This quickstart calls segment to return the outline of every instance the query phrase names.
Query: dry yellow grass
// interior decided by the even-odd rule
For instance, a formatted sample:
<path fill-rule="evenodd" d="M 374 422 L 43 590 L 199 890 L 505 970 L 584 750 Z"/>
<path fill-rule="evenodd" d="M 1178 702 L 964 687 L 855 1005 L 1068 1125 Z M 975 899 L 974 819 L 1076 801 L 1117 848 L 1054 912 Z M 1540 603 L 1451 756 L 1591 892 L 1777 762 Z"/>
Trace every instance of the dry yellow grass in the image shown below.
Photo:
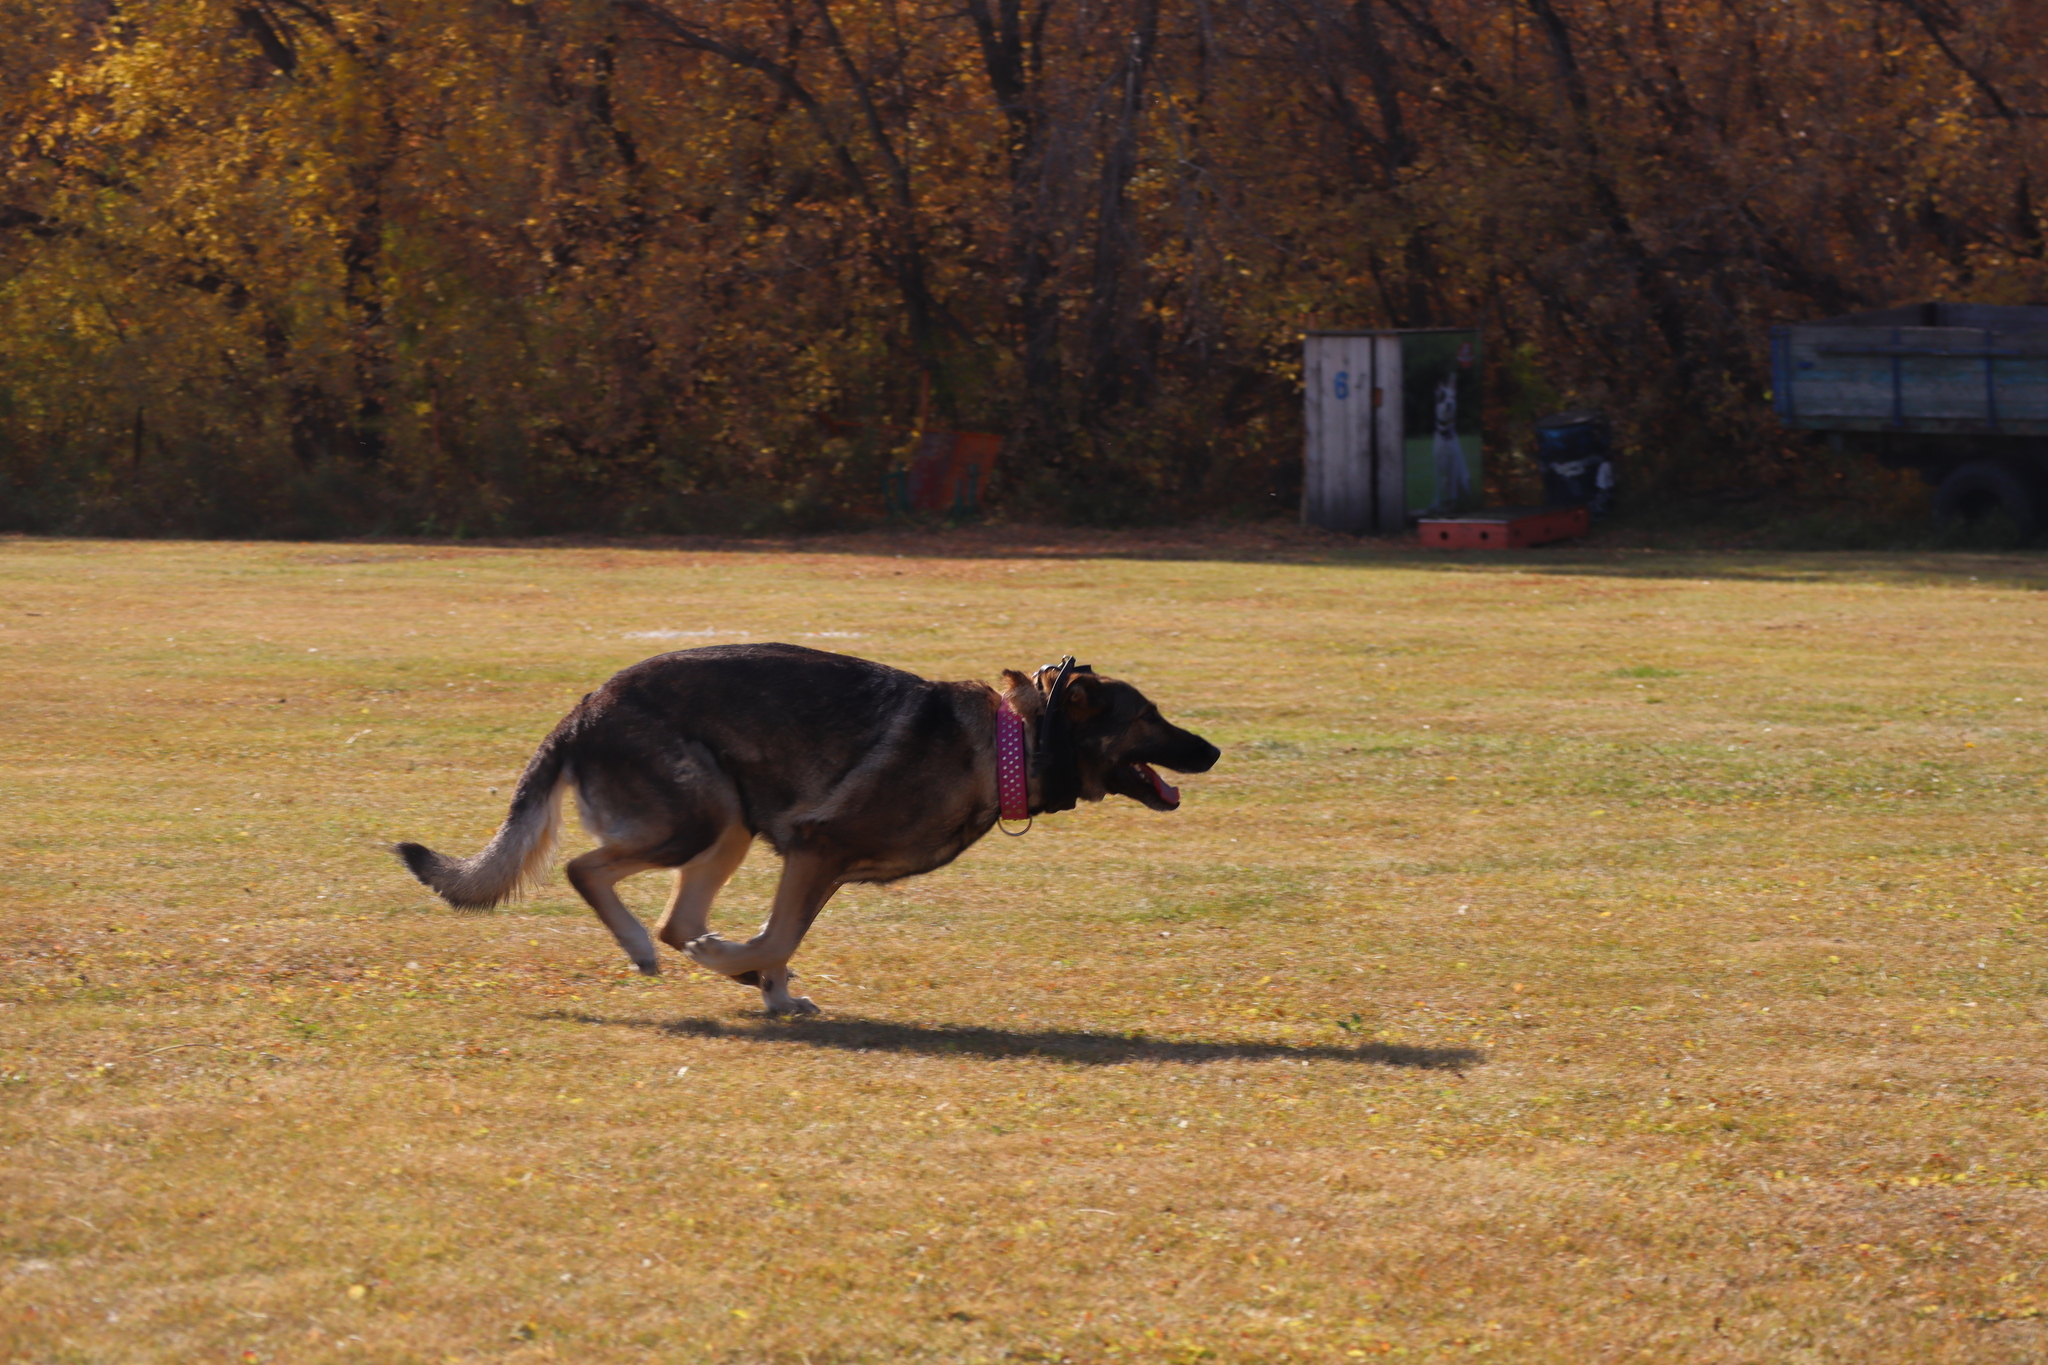
<path fill-rule="evenodd" d="M 1258 536 L 1119 558 L 1134 542 L 965 537 L 724 549 L 0 543 L 7 908 L 0 934 L 0 1355 L 12 1361 L 1323 1361 L 1488 1356 L 1516 1362 L 1995 1362 L 2045 1357 L 2041 820 L 2048 565 L 2030 558 L 1570 554 L 1456 561 Z M 755 994 L 686 968 L 644 981 L 560 882 L 518 910 L 464 918 L 434 905 L 383 849 L 401 837 L 469 853 L 500 819 L 512 777 L 564 707 L 616 667 L 660 649 L 747 638 L 809 640 L 938 676 L 987 678 L 1071 651 L 1137 684 L 1226 753 L 1169 817 L 1122 802 L 1053 818 L 924 879 L 841 894 L 796 962 L 824 1018 L 768 1024 Z M 758 918 L 775 860 L 758 850 L 714 918 L 730 931 Z M 663 893 L 651 876 L 625 888 L 647 910 Z"/>

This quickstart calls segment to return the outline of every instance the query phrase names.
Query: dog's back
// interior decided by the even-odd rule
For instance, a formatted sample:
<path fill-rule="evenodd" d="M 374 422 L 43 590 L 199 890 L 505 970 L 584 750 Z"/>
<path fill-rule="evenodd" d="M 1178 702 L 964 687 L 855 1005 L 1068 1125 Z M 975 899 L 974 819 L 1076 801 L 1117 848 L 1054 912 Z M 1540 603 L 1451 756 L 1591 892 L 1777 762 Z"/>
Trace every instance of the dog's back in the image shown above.
<path fill-rule="evenodd" d="M 658 808 L 692 826 L 695 813 L 676 807 L 702 796 L 714 770 L 729 787 L 742 822 L 783 854 L 810 838 L 827 837 L 870 852 L 896 850 L 861 870 L 861 878 L 909 875 L 958 855 L 958 827 L 985 804 L 980 787 L 947 780 L 977 760 L 977 724 L 992 715 L 994 695 L 982 685 L 934 682 L 870 661 L 784 644 L 709 647 L 657 656 L 622 671 L 584 700 L 570 719 L 566 753 L 588 824 L 600 831 Z"/>

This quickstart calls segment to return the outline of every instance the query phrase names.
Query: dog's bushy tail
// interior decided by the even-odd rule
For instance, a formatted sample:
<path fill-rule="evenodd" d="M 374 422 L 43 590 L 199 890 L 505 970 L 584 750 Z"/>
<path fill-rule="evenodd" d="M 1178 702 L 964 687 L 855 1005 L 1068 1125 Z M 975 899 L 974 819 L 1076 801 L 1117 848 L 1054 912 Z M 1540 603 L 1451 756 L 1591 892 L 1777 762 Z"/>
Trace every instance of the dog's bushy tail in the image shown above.
<path fill-rule="evenodd" d="M 412 842 L 397 844 L 393 849 L 416 878 L 456 908 L 486 909 L 520 893 L 546 873 L 559 835 L 561 822 L 561 795 L 568 778 L 561 729 L 547 738 L 529 762 L 514 792 L 506 820 L 483 850 L 470 859 L 452 858 Z"/>

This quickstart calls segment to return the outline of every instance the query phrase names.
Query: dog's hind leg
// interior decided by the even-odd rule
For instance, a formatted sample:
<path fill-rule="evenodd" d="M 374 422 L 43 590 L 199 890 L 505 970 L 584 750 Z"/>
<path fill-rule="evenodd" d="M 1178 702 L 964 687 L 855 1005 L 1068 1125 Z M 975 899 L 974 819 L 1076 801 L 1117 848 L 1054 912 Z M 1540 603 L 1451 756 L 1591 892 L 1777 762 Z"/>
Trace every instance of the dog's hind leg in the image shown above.
<path fill-rule="evenodd" d="M 658 939 L 679 951 L 708 932 L 708 915 L 714 899 L 747 856 L 754 835 L 736 821 L 727 826 L 711 846 L 677 870 L 676 887 L 663 916 L 655 928 Z"/>
<path fill-rule="evenodd" d="M 615 846 L 603 846 L 571 860 L 566 869 L 569 881 L 594 910 L 642 975 L 658 975 L 660 970 L 654 946 L 645 927 L 624 904 L 613 889 L 617 881 L 659 865 Z"/>
<path fill-rule="evenodd" d="M 734 849 L 724 839 L 739 822 L 739 801 L 735 789 L 708 752 L 691 742 L 645 747 L 628 761 L 589 756 L 578 761 L 576 792 L 583 823 L 600 841 L 600 848 L 571 861 L 566 869 L 571 882 L 595 911 L 640 972 L 659 975 L 655 946 L 647 931 L 612 889 L 619 880 L 654 867 L 690 869 L 714 849 L 724 848 L 731 861 L 701 894 L 705 905 L 745 851 L 744 840 Z M 677 901 L 687 901 L 679 884 Z"/>
<path fill-rule="evenodd" d="M 685 950 L 692 959 L 709 969 L 731 977 L 757 971 L 769 1014 L 806 1014 L 818 1012 L 813 1001 L 790 995 L 788 963 L 814 919 L 838 887 L 844 864 L 839 858 L 795 850 L 787 856 L 768 921 L 759 933 L 744 943 L 733 943 L 709 932 L 688 944 Z"/>

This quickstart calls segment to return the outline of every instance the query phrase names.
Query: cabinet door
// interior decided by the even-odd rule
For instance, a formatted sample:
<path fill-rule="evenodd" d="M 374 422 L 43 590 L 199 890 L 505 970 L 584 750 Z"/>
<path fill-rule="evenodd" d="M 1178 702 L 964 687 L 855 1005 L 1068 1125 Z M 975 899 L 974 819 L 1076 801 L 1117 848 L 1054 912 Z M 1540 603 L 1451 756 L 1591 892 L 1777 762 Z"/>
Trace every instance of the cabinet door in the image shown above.
<path fill-rule="evenodd" d="M 1380 534 L 1399 534 L 1408 528 L 1407 470 L 1403 404 L 1404 356 L 1402 337 L 1389 335 L 1372 338 L 1375 355 L 1373 392 L 1368 397 L 1373 406 L 1373 436 L 1376 519 L 1375 528 Z"/>
<path fill-rule="evenodd" d="M 1306 435 L 1303 505 L 1304 523 L 1355 535 L 1373 530 L 1374 504 L 1372 407 L 1374 338 L 1346 336 L 1311 336 L 1304 339 L 1304 388 Z"/>

